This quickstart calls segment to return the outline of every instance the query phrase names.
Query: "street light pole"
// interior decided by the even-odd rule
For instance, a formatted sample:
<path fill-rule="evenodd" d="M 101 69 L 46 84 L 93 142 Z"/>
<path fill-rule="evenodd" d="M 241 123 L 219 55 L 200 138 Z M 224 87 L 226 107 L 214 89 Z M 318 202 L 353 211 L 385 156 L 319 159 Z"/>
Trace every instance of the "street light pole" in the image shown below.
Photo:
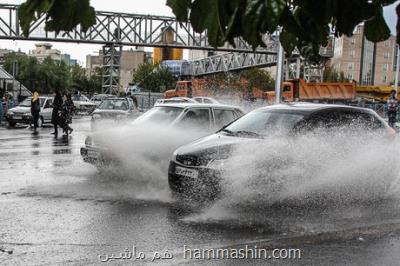
<path fill-rule="evenodd" d="M 282 46 L 279 40 L 279 35 L 278 37 L 278 45 L 277 62 L 277 66 L 275 82 L 275 94 L 276 98 L 275 99 L 275 103 L 277 104 L 281 102 L 282 84 L 283 76 L 284 56 L 284 51 Z"/>
<path fill-rule="evenodd" d="M 399 76 L 399 72 L 400 68 L 399 70 L 400 58 L 400 45 L 397 45 L 396 49 L 397 49 L 396 71 L 395 76 L 394 90 L 396 91 L 396 98 L 397 96 L 398 88 Z"/>

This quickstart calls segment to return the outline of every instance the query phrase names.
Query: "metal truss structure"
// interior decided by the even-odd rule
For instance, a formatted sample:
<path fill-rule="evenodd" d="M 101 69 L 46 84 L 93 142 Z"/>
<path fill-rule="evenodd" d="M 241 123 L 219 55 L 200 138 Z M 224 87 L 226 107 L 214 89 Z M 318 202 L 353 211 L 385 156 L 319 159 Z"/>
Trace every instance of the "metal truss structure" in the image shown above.
<path fill-rule="evenodd" d="M 120 84 L 120 61 L 122 49 L 122 45 L 111 44 L 103 46 L 103 51 L 102 55 L 103 59 L 102 74 L 102 93 L 109 94 L 118 94 L 120 87 L 119 82 Z"/>
<path fill-rule="evenodd" d="M 243 40 L 239 39 L 235 40 L 235 47 L 229 45 L 216 49 L 209 44 L 206 31 L 202 33 L 196 33 L 189 23 L 179 23 L 174 17 L 108 12 L 96 11 L 96 24 L 89 28 L 88 32 L 82 32 L 79 25 L 70 32 L 61 32 L 57 34 L 53 32 L 46 31 L 45 24 L 47 19 L 45 14 L 40 17 L 31 24 L 28 38 L 22 35 L 22 31 L 18 21 L 18 5 L 0 4 L 0 39 L 23 40 L 62 42 L 88 43 L 105 45 L 112 43 L 127 46 L 160 47 L 164 47 L 205 50 L 216 50 L 232 52 L 254 52 L 250 45 L 246 44 Z M 162 36 L 168 30 L 174 31 L 174 38 L 173 42 L 167 44 L 162 41 Z M 274 53 L 274 51 L 261 47 L 255 50 L 258 53 Z"/>
<path fill-rule="evenodd" d="M 242 70 L 255 67 L 267 67 L 271 66 L 276 65 L 277 59 L 276 54 L 272 55 L 268 54 L 242 53 L 226 53 L 224 54 L 216 55 L 209 57 L 192 61 L 191 62 L 191 71 L 193 76 L 201 76 L 225 72 L 238 70 Z"/>
<path fill-rule="evenodd" d="M 45 29 L 46 15 L 43 15 L 30 25 L 29 38 L 23 36 L 18 19 L 18 5 L 0 4 L 0 39 L 45 41 L 54 42 L 67 42 L 97 44 L 104 45 L 103 52 L 104 57 L 103 76 L 103 90 L 108 93 L 118 90 L 117 85 L 119 83 L 120 57 L 122 46 L 165 47 L 199 50 L 222 51 L 226 52 L 202 59 L 191 61 L 191 72 L 193 76 L 202 76 L 222 72 L 235 71 L 255 67 L 269 67 L 277 65 L 278 39 L 274 36 L 267 35 L 263 37 L 266 47 L 260 47 L 255 50 L 249 45 L 239 38 L 235 40 L 235 46 L 227 45 L 216 49 L 209 44 L 206 31 L 202 33 L 196 33 L 189 23 L 180 23 L 173 17 L 134 14 L 96 11 L 96 24 L 89 28 L 87 32 L 82 32 L 79 25 L 70 32 L 51 33 Z M 173 41 L 168 43 L 163 42 L 163 36 L 168 30 L 173 32 Z M 299 66 L 295 68 L 299 73 Z M 298 76 L 297 73 L 291 76 Z"/>

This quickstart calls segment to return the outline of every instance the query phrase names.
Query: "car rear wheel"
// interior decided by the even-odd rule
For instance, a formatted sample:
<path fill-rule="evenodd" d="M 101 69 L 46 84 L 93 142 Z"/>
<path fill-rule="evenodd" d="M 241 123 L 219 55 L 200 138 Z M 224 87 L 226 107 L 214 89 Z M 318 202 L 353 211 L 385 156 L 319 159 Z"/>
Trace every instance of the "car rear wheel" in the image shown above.
<path fill-rule="evenodd" d="M 9 124 L 10 127 L 15 127 L 16 126 L 16 122 L 14 122 L 10 121 Z"/>

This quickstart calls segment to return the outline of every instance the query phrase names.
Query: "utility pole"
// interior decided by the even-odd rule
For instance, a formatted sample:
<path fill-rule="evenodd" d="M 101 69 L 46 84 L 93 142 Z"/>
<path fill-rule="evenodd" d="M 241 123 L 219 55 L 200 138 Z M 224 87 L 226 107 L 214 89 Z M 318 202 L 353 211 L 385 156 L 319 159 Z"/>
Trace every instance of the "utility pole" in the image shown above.
<path fill-rule="evenodd" d="M 398 89 L 399 77 L 399 73 L 400 67 L 399 69 L 400 59 L 400 47 L 398 44 L 396 47 L 397 51 L 396 68 L 395 78 L 394 89 L 396 92 L 396 98 L 397 96 Z"/>
<path fill-rule="evenodd" d="M 282 46 L 279 40 L 279 34 L 277 38 L 277 42 L 278 44 L 277 59 L 277 67 L 275 81 L 275 97 L 276 95 L 275 102 L 277 104 L 279 104 L 281 101 L 282 87 L 283 73 L 284 59 L 285 61 L 284 51 Z"/>

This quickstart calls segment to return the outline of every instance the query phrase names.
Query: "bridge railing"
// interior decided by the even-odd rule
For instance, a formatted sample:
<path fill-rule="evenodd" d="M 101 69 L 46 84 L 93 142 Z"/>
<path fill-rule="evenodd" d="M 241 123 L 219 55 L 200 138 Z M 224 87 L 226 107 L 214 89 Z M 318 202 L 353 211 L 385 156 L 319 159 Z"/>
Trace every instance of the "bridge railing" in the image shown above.
<path fill-rule="evenodd" d="M 193 29 L 190 23 L 180 23 L 173 17 L 123 13 L 96 11 L 96 24 L 89 28 L 88 32 L 82 32 L 79 25 L 70 32 L 61 32 L 57 34 L 45 30 L 46 15 L 43 15 L 30 25 L 29 38 L 24 37 L 18 21 L 18 5 L 0 4 L 0 39 L 25 40 L 69 42 L 103 44 L 116 43 L 128 46 L 169 47 L 189 49 L 216 50 L 209 44 L 206 31 L 202 33 L 196 33 Z M 222 51 L 237 52 L 255 52 L 246 42 L 241 39 L 235 41 L 236 47 L 226 45 L 217 49 Z M 163 40 L 163 35 L 166 30 L 172 30 L 174 34 L 173 42 L 166 44 Z M 260 48 L 256 49 L 256 53 L 277 53 L 269 48 Z"/>

